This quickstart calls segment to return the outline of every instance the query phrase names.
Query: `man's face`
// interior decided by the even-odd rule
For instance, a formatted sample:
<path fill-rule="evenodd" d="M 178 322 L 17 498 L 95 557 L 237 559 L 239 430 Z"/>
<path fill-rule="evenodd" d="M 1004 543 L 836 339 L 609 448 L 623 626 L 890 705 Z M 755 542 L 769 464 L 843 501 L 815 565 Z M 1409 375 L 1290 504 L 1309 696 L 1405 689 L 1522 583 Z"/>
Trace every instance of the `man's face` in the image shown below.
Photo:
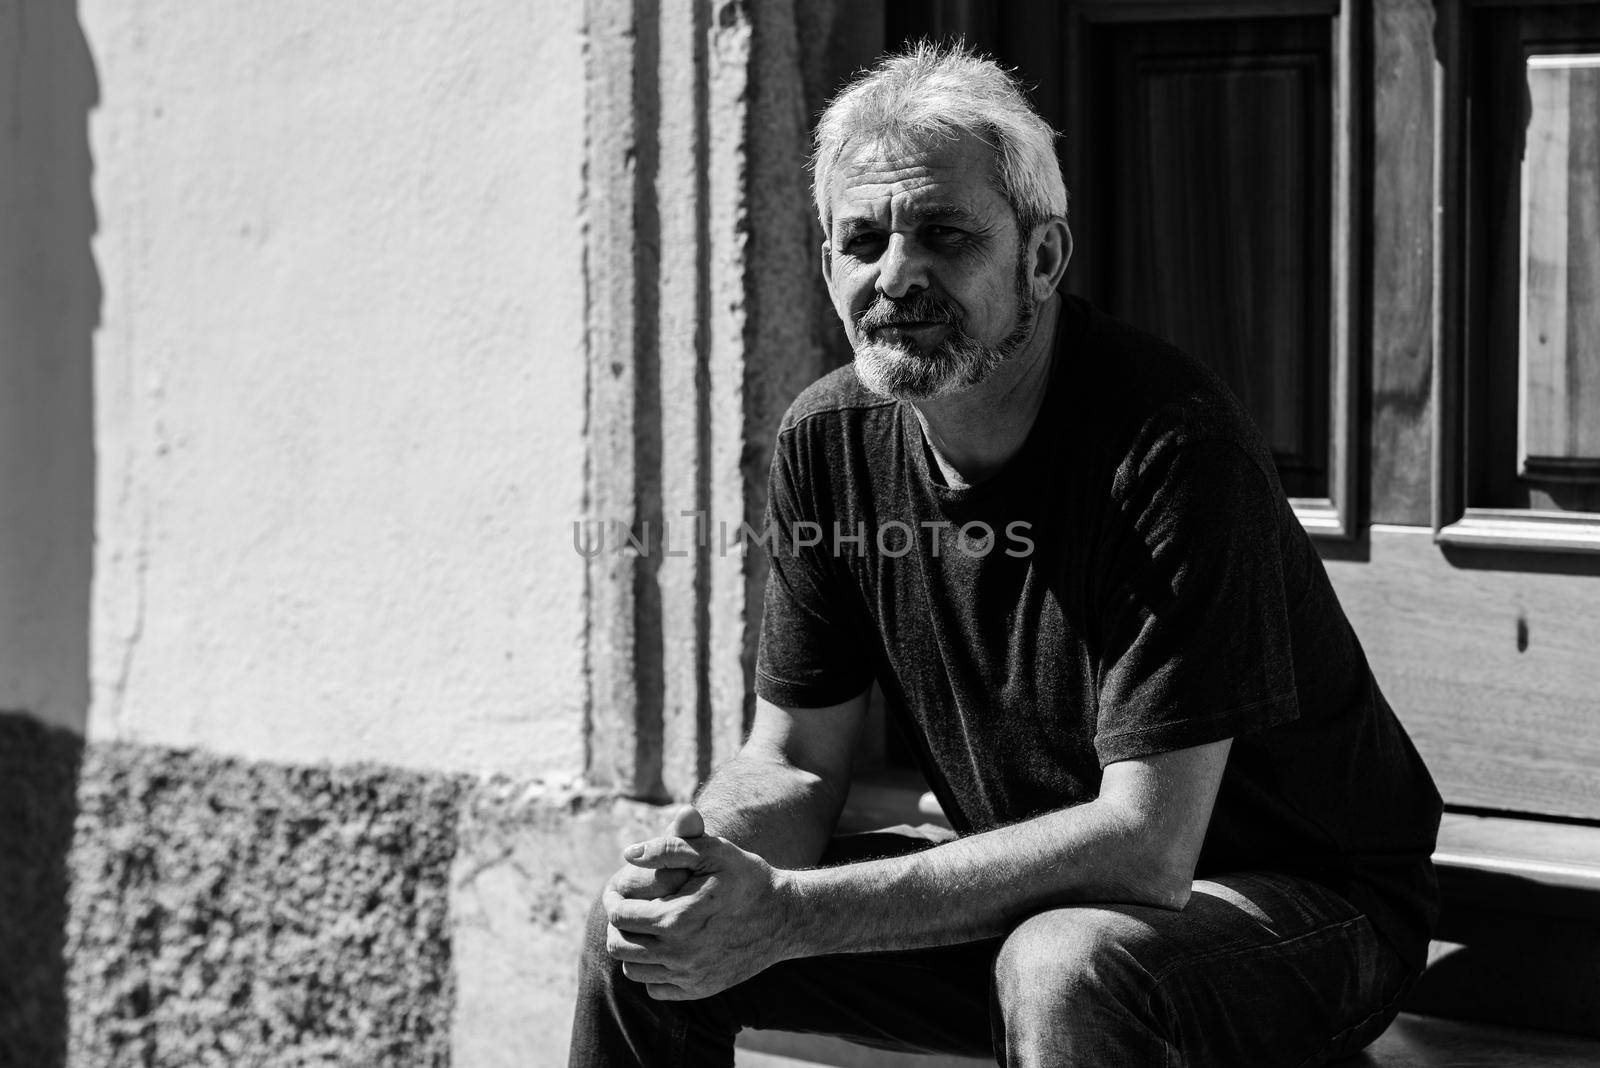
<path fill-rule="evenodd" d="M 824 271 L 832 298 L 855 353 L 858 375 L 874 392 L 903 399 L 923 399 L 957 392 L 981 381 L 1030 337 L 1036 304 L 1029 288 L 1029 253 L 1010 206 L 993 185 L 993 150 L 975 137 L 909 148 L 868 143 L 848 149 L 831 176 L 830 231 L 824 249 Z"/>

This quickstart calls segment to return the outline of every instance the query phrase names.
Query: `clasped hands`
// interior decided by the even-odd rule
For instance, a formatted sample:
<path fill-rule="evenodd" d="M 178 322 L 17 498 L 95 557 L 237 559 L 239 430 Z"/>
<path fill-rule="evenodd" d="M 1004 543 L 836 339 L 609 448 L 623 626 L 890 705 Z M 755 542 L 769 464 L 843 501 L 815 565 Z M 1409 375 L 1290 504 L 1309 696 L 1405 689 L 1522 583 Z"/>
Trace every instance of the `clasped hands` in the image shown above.
<path fill-rule="evenodd" d="M 690 804 L 677 811 L 666 835 L 629 846 L 623 852 L 624 866 L 609 880 L 601 899 L 608 918 L 607 952 L 622 964 L 623 975 L 646 986 L 649 996 L 658 1000 L 692 1000 L 708 997 L 749 978 L 785 957 L 780 944 L 788 895 L 780 873 L 761 858 L 720 837 L 706 835 L 701 813 Z"/>

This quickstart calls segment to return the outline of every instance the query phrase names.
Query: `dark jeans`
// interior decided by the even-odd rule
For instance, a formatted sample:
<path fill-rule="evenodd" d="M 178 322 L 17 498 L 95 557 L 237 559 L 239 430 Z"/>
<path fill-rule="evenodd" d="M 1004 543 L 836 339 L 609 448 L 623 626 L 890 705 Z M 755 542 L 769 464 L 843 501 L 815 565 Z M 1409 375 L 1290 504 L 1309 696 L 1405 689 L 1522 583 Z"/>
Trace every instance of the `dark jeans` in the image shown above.
<path fill-rule="evenodd" d="M 1410 977 L 1400 959 L 1360 912 L 1334 892 L 1307 880 L 1265 872 L 1246 872 L 1199 881 L 1182 912 L 1132 905 L 1082 905 L 1049 910 L 1026 919 L 1004 938 L 931 950 L 822 957 L 786 961 L 723 993 L 696 1002 L 656 1002 L 604 953 L 606 916 L 598 907 L 591 912 L 571 1048 L 571 1068 L 642 1066 L 697 1068 L 732 1065 L 734 1036 L 744 1027 L 831 1034 L 883 1049 L 991 1056 L 1004 1066 L 1259 1066 L 1315 1064 L 1356 1052 L 1379 1035 L 1392 1019 Z M 855 858 L 865 842 L 880 856 L 927 843 L 882 844 L 881 836 L 856 836 Z"/>

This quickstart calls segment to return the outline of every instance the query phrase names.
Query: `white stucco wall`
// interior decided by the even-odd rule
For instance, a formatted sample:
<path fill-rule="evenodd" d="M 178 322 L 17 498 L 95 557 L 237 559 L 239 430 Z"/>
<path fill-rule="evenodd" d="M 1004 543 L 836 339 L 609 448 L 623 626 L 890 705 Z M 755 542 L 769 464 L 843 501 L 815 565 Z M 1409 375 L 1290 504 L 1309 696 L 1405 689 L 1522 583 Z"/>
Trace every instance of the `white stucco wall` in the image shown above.
<path fill-rule="evenodd" d="M 85 123 L 96 91 L 93 67 L 70 5 L 32 0 L 0 4 L 0 712 L 25 712 L 56 726 L 82 731 L 89 698 L 89 612 L 94 466 L 91 419 L 90 354 L 98 302 L 98 284 L 89 244 L 94 221 Z"/>
<path fill-rule="evenodd" d="M 353 4 L 84 0 L 81 19 L 100 75 L 101 103 L 89 122 L 99 229 L 93 249 L 106 290 L 94 361 L 98 477 L 89 737 L 196 746 L 252 758 L 298 762 L 367 760 L 434 769 L 573 775 L 583 768 L 583 561 L 571 547 L 570 523 L 581 511 L 584 393 L 581 186 L 583 111 L 581 6 L 558 0 L 417 0 Z"/>

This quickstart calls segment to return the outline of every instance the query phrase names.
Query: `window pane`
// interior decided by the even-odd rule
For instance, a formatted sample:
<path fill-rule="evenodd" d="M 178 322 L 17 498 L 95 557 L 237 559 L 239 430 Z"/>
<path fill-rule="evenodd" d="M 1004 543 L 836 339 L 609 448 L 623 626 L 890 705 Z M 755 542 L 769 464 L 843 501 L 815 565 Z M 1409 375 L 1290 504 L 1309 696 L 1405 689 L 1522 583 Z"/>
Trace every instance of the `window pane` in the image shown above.
<path fill-rule="evenodd" d="M 1593 524 L 1600 514 L 1600 236 L 1600 4 L 1477 7 L 1472 13 L 1467 156 L 1468 344 L 1465 506 L 1563 512 Z"/>
<path fill-rule="evenodd" d="M 1547 479 L 1600 479 L 1600 54 L 1530 55 L 1525 62 L 1529 109 L 1522 177 L 1520 400 L 1521 463 L 1523 476 Z"/>

